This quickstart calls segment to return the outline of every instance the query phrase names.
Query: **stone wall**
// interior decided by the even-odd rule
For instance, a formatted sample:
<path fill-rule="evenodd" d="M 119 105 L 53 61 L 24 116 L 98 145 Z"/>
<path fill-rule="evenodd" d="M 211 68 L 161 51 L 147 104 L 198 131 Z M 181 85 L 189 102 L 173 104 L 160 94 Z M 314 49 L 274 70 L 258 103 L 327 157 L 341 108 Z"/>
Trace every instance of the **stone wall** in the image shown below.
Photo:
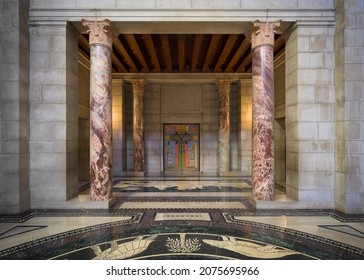
<path fill-rule="evenodd" d="M 28 17 L 28 1 L 24 0 L 0 1 L 0 17 L 1 21 L 0 30 L 0 213 L 21 213 L 30 209 L 29 172 L 29 99 L 28 95 L 29 87 L 29 40 Z"/>
<path fill-rule="evenodd" d="M 126 153 L 125 148 L 126 144 L 125 137 L 125 109 L 124 105 L 125 93 L 125 84 L 123 80 L 114 79 L 112 82 L 112 129 L 113 133 L 112 137 L 113 143 L 113 176 L 117 177 L 122 175 L 122 171 L 126 170 Z"/>
<path fill-rule="evenodd" d="M 251 80 L 240 80 L 238 84 L 238 88 L 239 92 L 238 97 L 238 102 L 239 106 L 238 111 L 238 128 L 239 126 L 237 151 L 238 157 L 238 170 L 240 170 L 244 176 L 251 176 L 252 172 L 252 87 Z"/>
<path fill-rule="evenodd" d="M 145 129 L 146 166 L 146 170 L 148 174 L 154 174 L 159 175 L 163 169 L 163 162 L 162 158 L 163 152 L 162 135 L 161 112 L 161 84 L 147 84 L 144 100 Z"/>
<path fill-rule="evenodd" d="M 310 25 L 295 24 L 286 43 L 286 148 L 287 170 L 286 174 L 287 194 L 290 198 L 296 199 L 309 207 L 334 208 L 334 151 L 335 135 L 334 72 L 334 24 L 318 22 Z"/>
<path fill-rule="evenodd" d="M 285 123 L 285 118 L 279 118 L 275 120 L 274 125 L 275 148 L 275 181 L 280 184 L 285 185 L 286 177 L 286 146 Z"/>
<path fill-rule="evenodd" d="M 133 162 L 134 158 L 133 153 L 134 153 L 133 146 L 133 108 L 132 87 L 130 83 L 129 83 L 125 85 L 125 140 L 126 146 L 125 144 L 126 158 L 126 166 L 125 171 L 133 171 Z"/>
<path fill-rule="evenodd" d="M 90 111 L 90 73 L 89 68 L 79 63 L 78 66 L 78 159 L 79 171 L 78 180 L 81 182 L 89 181 L 90 175 L 90 123 L 89 119 Z"/>
<path fill-rule="evenodd" d="M 274 85 L 275 121 L 274 126 L 275 148 L 275 182 L 285 185 L 286 175 L 286 141 L 285 118 L 285 81 L 285 65 L 284 61 L 280 64 L 278 60 L 278 65 L 275 65 L 274 74 Z"/>
<path fill-rule="evenodd" d="M 239 106 L 238 99 L 238 85 L 234 82 L 232 85 L 231 83 L 230 104 L 230 165 L 231 171 L 236 171 L 239 169 L 238 164 L 238 152 L 237 154 L 238 146 L 239 142 L 238 141 L 239 128 L 238 127 L 238 110 Z"/>
<path fill-rule="evenodd" d="M 335 3 L 336 14 L 335 41 L 336 73 L 335 77 L 336 83 L 335 87 L 336 111 L 336 152 L 335 169 L 336 173 L 335 180 L 335 206 L 337 210 L 347 213 L 364 213 L 364 114 L 364 6 L 364 0 L 352 0 L 348 1 L 338 0 Z"/>
<path fill-rule="evenodd" d="M 201 86 L 203 91 L 202 100 L 203 112 L 202 110 L 203 117 L 202 124 L 200 128 L 201 137 L 200 154 L 200 168 L 203 173 L 209 173 L 216 174 L 217 170 L 218 142 L 218 131 L 219 125 L 218 110 L 219 106 L 217 96 L 217 88 L 215 84 L 206 84 Z"/>
<path fill-rule="evenodd" d="M 69 199 L 78 195 L 78 76 L 77 51 L 78 47 L 77 40 L 78 33 L 71 24 L 64 22 L 57 25 L 49 26 L 36 25 L 30 26 L 30 88 L 29 92 L 30 102 L 30 174 L 31 208 L 54 208 L 59 204 L 63 204 Z"/>

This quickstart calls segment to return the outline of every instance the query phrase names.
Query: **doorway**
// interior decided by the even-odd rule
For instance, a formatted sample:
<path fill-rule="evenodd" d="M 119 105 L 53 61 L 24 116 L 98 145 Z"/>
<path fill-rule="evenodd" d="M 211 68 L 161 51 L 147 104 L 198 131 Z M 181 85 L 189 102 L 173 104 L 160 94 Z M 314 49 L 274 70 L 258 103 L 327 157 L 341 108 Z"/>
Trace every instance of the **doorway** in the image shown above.
<path fill-rule="evenodd" d="M 164 166 L 164 171 L 167 173 L 178 173 L 195 172 L 199 172 L 199 160 L 200 138 L 200 124 L 182 124 L 164 124 L 163 126 Z"/>

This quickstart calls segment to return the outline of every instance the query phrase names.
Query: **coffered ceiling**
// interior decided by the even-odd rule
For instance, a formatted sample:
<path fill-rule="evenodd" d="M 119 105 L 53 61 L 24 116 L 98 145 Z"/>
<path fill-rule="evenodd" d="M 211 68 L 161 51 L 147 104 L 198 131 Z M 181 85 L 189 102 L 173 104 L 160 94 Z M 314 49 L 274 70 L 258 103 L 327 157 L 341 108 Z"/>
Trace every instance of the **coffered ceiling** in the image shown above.
<path fill-rule="evenodd" d="M 250 73 L 252 60 L 251 51 L 251 37 L 243 34 L 223 34 L 219 33 L 211 34 L 132 34 L 121 34 L 114 38 L 113 42 L 112 63 L 113 73 Z M 82 34 L 79 39 L 79 55 L 85 61 L 89 60 L 88 34 Z M 274 52 L 276 57 L 284 52 L 285 46 L 285 41 L 283 35 L 276 34 Z"/>

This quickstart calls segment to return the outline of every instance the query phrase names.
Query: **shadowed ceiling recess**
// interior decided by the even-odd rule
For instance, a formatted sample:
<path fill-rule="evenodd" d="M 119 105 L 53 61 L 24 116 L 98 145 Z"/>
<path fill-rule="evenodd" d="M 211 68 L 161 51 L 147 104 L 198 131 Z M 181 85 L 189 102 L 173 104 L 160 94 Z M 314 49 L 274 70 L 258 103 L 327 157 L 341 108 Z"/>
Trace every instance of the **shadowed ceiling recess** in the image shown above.
<path fill-rule="evenodd" d="M 242 34 L 121 34 L 113 39 L 112 66 L 113 73 L 250 73 L 252 60 L 251 53 L 251 38 Z M 79 39 L 79 54 L 89 61 L 89 53 L 88 34 L 82 34 Z M 279 56 L 284 52 L 285 46 L 284 36 L 276 34 L 275 43 L 274 55 Z"/>

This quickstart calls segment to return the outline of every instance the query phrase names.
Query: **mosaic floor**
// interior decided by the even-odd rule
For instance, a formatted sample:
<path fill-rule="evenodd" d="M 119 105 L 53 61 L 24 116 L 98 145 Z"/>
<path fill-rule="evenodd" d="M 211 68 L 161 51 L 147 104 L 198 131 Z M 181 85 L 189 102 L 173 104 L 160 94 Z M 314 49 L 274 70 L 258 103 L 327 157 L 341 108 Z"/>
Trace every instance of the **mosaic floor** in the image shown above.
<path fill-rule="evenodd" d="M 332 210 L 256 210 L 247 202 L 252 192 L 249 182 L 231 178 L 193 179 L 189 180 L 156 178 L 149 180 L 124 179 L 115 181 L 114 191 L 117 201 L 111 210 L 34 210 L 21 216 L 0 216 L 0 259 L 142 259 L 146 260 L 183 259 L 301 259 L 364 259 L 364 215 L 345 215 Z M 279 189 L 276 193 L 284 195 Z"/>

